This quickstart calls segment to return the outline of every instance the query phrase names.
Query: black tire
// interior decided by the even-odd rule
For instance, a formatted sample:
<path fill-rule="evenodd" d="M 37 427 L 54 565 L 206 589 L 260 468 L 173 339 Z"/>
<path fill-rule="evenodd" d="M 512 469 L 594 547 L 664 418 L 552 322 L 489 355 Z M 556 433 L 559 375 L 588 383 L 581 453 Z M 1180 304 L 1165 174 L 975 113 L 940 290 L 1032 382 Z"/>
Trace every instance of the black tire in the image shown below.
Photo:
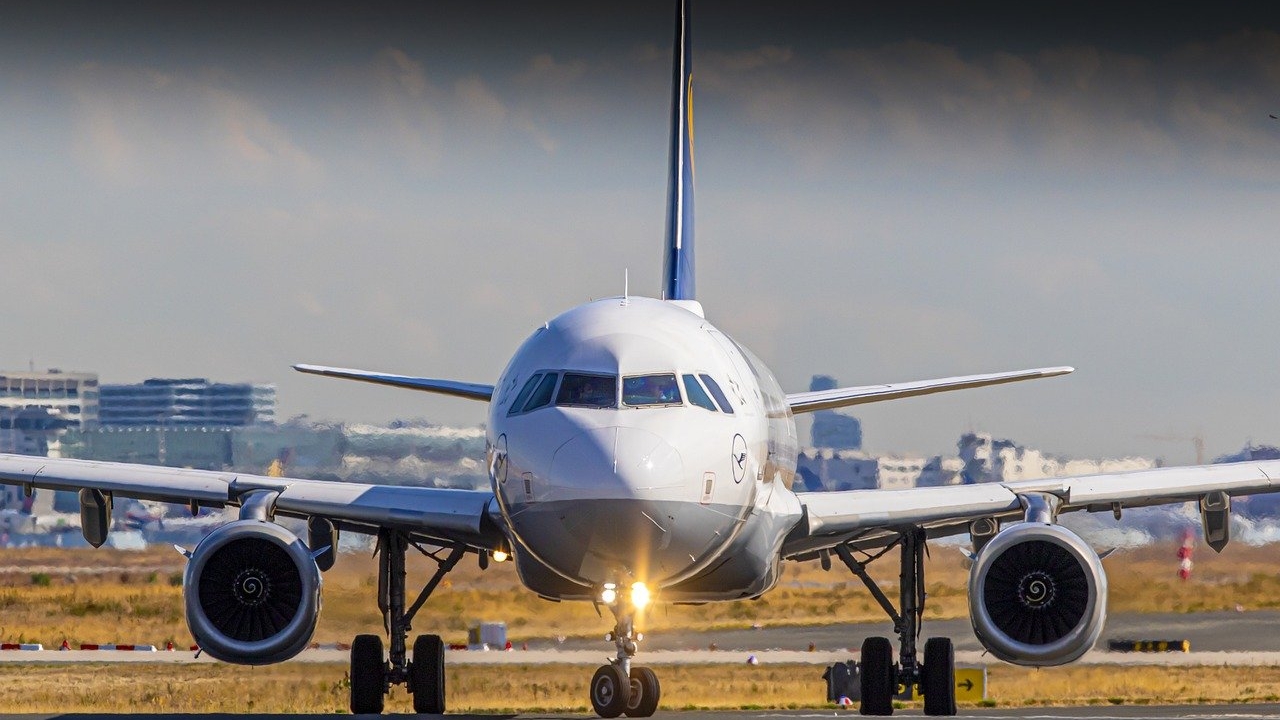
<path fill-rule="evenodd" d="M 952 716 L 957 715 L 954 650 L 951 638 L 930 638 L 925 642 L 922 675 L 922 693 L 924 697 L 924 714 L 931 716 Z"/>
<path fill-rule="evenodd" d="M 648 717 L 653 715 L 659 704 L 661 692 L 659 680 L 653 670 L 646 667 L 632 667 L 630 674 L 630 679 L 628 701 L 624 712 L 629 718 Z"/>
<path fill-rule="evenodd" d="M 416 713 L 429 714 L 442 714 L 446 712 L 445 699 L 445 675 L 444 646 L 439 635 L 421 635 L 416 638 L 413 648 L 413 660 L 409 668 L 409 687 L 413 697 L 413 705 Z"/>
<path fill-rule="evenodd" d="M 358 635 L 353 641 L 351 651 L 350 680 L 350 709 L 353 714 L 379 714 L 383 712 L 385 693 L 385 661 L 383 655 L 383 646 L 381 637 L 374 635 Z"/>
<path fill-rule="evenodd" d="M 860 680 L 861 697 L 860 702 L 860 714 L 874 716 L 888 716 L 893 714 L 893 699 L 897 687 L 892 652 L 892 646 L 889 640 L 883 637 L 870 637 L 863 640 L 861 651 Z"/>
<path fill-rule="evenodd" d="M 616 665 L 610 664 L 599 667 L 593 676 L 589 690 L 592 707 L 599 716 L 605 718 L 616 718 L 626 710 L 630 687 L 630 681 L 626 674 Z"/>

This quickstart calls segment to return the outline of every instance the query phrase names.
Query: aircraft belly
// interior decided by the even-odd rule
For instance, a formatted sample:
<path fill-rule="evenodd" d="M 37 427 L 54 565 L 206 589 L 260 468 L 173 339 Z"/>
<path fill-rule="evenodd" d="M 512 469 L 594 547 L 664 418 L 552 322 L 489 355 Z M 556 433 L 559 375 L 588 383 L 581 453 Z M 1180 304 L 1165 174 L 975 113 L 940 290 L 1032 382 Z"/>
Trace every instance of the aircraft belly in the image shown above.
<path fill-rule="evenodd" d="M 685 579 L 697 572 L 734 537 L 742 509 L 729 505 L 702 504 L 683 501 L 639 499 L 578 500 L 531 503 L 512 513 L 508 521 L 524 549 L 565 579 L 591 587 L 607 582 L 629 583 L 638 579 L 658 588 Z"/>

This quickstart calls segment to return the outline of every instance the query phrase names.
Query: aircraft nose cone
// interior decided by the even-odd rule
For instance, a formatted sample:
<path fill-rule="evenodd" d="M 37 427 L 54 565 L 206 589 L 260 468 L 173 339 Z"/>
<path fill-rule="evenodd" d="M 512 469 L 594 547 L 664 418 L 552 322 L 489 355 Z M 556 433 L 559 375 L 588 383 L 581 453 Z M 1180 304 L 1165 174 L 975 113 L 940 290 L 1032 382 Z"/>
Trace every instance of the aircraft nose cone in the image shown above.
<path fill-rule="evenodd" d="M 635 497 L 635 492 L 681 485 L 683 466 L 679 452 L 660 436 L 644 429 L 625 427 L 609 427 L 585 431 L 564 444 L 555 453 L 552 460 L 549 484 L 558 487 L 596 490 L 615 493 L 623 497 Z"/>

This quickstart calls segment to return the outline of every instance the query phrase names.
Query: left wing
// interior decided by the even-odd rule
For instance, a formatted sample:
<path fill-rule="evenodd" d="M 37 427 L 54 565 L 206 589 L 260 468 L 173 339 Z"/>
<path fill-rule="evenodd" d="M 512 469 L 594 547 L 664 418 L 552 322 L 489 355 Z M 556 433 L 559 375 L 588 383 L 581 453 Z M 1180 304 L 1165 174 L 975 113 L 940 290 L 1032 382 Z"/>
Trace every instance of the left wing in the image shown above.
<path fill-rule="evenodd" d="M 1071 373 L 1075 368 L 1063 366 L 1055 367 L 897 383 L 840 388 L 829 390 L 788 394 L 787 399 L 792 412 L 796 414 L 923 395 L 954 390 L 966 389 L 1055 376 Z"/>
<path fill-rule="evenodd" d="M 1280 491 L 1280 461 L 1254 461 L 1209 466 L 1162 468 L 1123 473 L 952 486 L 924 487 L 902 490 L 864 490 L 796 493 L 806 515 L 784 545 L 784 555 L 790 557 L 847 543 L 874 545 L 901 527 L 924 527 L 932 537 L 962 532 L 971 521 L 987 518 L 1005 519 L 1023 513 L 1023 495 L 1048 494 L 1058 498 L 1060 511 L 1086 510 L 1105 511 L 1198 500 L 1211 493 L 1224 493 L 1229 497 Z"/>
<path fill-rule="evenodd" d="M 119 463 L 0 454 L 0 484 L 20 485 L 28 489 L 95 490 L 107 495 L 209 507 L 238 506 L 247 493 L 258 489 L 279 492 L 274 505 L 276 513 L 294 517 L 322 516 L 356 532 L 374 533 L 379 528 L 399 529 L 426 538 L 462 543 L 479 548 L 498 547 L 502 536 L 489 514 L 494 497 L 491 491 L 479 491 L 334 482 Z"/>
<path fill-rule="evenodd" d="M 354 380 L 397 387 L 443 394 L 474 400 L 489 401 L 493 395 L 494 387 L 489 385 L 375 372 L 355 369 L 302 364 L 297 364 L 292 368 L 303 373 Z"/>

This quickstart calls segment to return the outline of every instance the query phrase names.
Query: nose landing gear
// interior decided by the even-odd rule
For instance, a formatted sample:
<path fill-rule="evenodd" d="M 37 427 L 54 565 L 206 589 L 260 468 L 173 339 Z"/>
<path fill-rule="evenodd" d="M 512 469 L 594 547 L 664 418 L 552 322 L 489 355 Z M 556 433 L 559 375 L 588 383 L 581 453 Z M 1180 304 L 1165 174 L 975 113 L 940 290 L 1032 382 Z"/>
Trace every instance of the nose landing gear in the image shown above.
<path fill-rule="evenodd" d="M 649 717 L 653 715 L 659 703 L 661 692 L 659 680 L 651 669 L 632 665 L 631 660 L 638 650 L 639 637 L 634 631 L 634 607 L 620 599 L 608 605 L 615 618 L 615 627 L 608 637 L 613 640 L 617 649 L 617 656 L 609 663 L 598 668 L 593 676 L 590 687 L 590 701 L 595 712 L 602 718 L 614 718 L 624 714 L 628 717 Z"/>

